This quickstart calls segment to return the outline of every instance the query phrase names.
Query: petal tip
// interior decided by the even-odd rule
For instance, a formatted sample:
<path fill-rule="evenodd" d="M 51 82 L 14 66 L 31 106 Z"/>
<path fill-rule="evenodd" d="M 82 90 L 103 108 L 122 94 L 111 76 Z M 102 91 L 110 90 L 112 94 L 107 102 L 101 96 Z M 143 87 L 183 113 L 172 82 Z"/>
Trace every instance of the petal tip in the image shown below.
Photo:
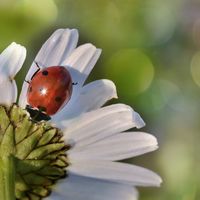
<path fill-rule="evenodd" d="M 74 34 L 78 34 L 77 35 L 79 34 L 77 29 L 74 28 L 72 29 L 69 30 Z"/>
<path fill-rule="evenodd" d="M 117 99 L 118 98 L 116 85 L 115 84 L 113 81 L 106 79 L 101 80 L 105 83 L 104 84 L 109 86 L 110 90 L 110 99 L 114 98 Z"/>
<path fill-rule="evenodd" d="M 161 186 L 163 182 L 162 178 L 158 175 L 157 181 L 157 185 L 155 186 L 160 187 Z"/>
<path fill-rule="evenodd" d="M 154 182 L 153 180 L 152 186 L 156 187 L 160 187 L 163 182 L 162 178 L 157 174 L 158 173 L 153 172 L 154 176 Z"/>
<path fill-rule="evenodd" d="M 146 125 L 144 121 L 141 117 L 137 112 L 134 112 L 133 115 L 133 119 L 136 124 L 136 128 L 140 129 L 141 128 L 145 126 Z"/>
<path fill-rule="evenodd" d="M 17 45 L 17 43 L 13 41 L 9 46 L 13 46 Z"/>
<path fill-rule="evenodd" d="M 74 37 L 78 39 L 79 34 L 77 29 L 71 28 L 73 29 L 65 28 L 67 29 L 63 29 L 63 34 L 68 34 L 68 33 Z"/>

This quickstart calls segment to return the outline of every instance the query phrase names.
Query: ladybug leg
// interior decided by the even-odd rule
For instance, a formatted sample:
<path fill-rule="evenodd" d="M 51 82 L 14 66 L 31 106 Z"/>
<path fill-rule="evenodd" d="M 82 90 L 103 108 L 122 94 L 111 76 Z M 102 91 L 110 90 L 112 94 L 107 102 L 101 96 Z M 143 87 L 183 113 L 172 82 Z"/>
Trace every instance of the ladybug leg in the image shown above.
<path fill-rule="evenodd" d="M 38 69 L 35 71 L 31 78 L 32 81 L 33 78 L 41 69 L 39 65 L 35 60 L 34 62 L 36 65 Z"/>
<path fill-rule="evenodd" d="M 34 62 L 39 70 L 38 71 L 41 69 L 38 63 L 39 62 L 34 61 Z"/>
<path fill-rule="evenodd" d="M 30 84 L 30 81 L 24 80 L 24 82 L 27 82 L 25 83 Z"/>
<path fill-rule="evenodd" d="M 72 85 L 77 85 L 79 83 L 77 82 L 73 82 Z"/>
<path fill-rule="evenodd" d="M 43 120 L 47 121 L 51 119 L 52 118 L 42 111 L 46 111 L 46 109 L 42 107 L 37 108 L 39 109 L 37 114 L 34 119 L 37 121 L 42 121 Z"/>

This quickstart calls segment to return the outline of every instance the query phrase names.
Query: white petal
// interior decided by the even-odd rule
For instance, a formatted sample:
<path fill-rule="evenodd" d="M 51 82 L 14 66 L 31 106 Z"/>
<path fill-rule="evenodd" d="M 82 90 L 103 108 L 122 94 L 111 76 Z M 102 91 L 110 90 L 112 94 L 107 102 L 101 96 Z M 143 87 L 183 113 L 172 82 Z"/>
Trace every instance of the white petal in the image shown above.
<path fill-rule="evenodd" d="M 48 39 L 42 47 L 37 56 L 36 57 L 35 61 L 36 61 L 40 64 L 45 67 L 50 66 L 59 65 L 63 65 L 63 61 L 69 56 L 76 46 L 78 41 L 78 31 L 75 29 L 69 30 L 71 29 L 60 29 L 56 31 L 55 31 L 52 36 Z"/>
<path fill-rule="evenodd" d="M 52 121 L 55 123 L 59 123 L 61 120 L 68 119 L 72 118 L 81 114 L 82 113 L 97 109 L 104 105 L 107 101 L 113 98 L 117 98 L 116 86 L 115 85 L 112 81 L 103 79 L 105 80 L 98 80 L 90 83 L 86 85 L 82 88 L 80 93 L 77 97 L 70 101 L 63 112 L 56 115 L 52 117 Z"/>
<path fill-rule="evenodd" d="M 101 53 L 101 50 L 96 48 L 94 45 L 90 44 L 84 44 L 75 49 L 71 55 L 62 62 L 62 66 L 63 65 L 67 66 L 69 70 L 72 77 L 73 82 L 78 82 L 77 87 L 74 87 L 76 91 L 76 88 L 81 87 L 96 63 Z"/>
<path fill-rule="evenodd" d="M 0 58 L 0 74 L 4 74 L 5 75 L 11 79 L 15 78 L 14 77 L 21 68 L 24 62 L 26 55 L 26 49 L 22 46 L 13 42 L 12 44 L 11 44 L 1 53 Z"/>
<path fill-rule="evenodd" d="M 56 191 L 51 194 L 47 199 L 50 200 L 137 200 L 138 194 L 137 190 L 134 188 L 127 185 L 112 183 L 95 179 L 94 179 L 83 177 L 72 175 L 71 175 L 65 179 L 61 180 L 56 186 Z"/>
<path fill-rule="evenodd" d="M 143 154 L 154 150 L 158 148 L 156 138 L 152 135 L 146 133 L 138 132 L 124 132 L 126 133 L 122 133 L 112 136 L 88 146 L 79 148 L 72 148 L 68 153 L 69 158 L 73 163 L 73 159 L 78 161 L 86 159 L 90 159 L 113 160 L 113 161 L 125 159 Z"/>
<path fill-rule="evenodd" d="M 65 141 L 68 143 L 75 144 L 75 147 L 85 146 L 115 134 L 129 129 L 135 127 L 139 128 L 145 125 L 144 124 L 143 120 L 138 118 L 138 114 L 135 113 L 131 107 L 123 104 L 116 104 L 108 106 L 83 114 L 79 117 L 75 118 L 71 121 L 67 120 L 62 124 L 67 128 L 63 129 Z M 137 115 L 137 118 L 134 116 Z M 137 119 L 137 121 L 134 120 Z"/>
<path fill-rule="evenodd" d="M 101 179 L 125 184 L 129 184 L 135 186 L 160 186 L 160 185 L 162 181 L 160 177 L 158 175 L 151 171 L 147 169 L 137 166 L 129 164 L 115 162 L 94 160 L 85 160 L 81 162 L 75 162 L 70 165 L 67 169 L 69 173 L 75 174 L 88 177 Z"/>
<path fill-rule="evenodd" d="M 15 81 L 10 79 L 6 76 L 2 76 L 4 75 L 2 73 L 0 76 L 0 104 L 10 105 L 15 102 L 16 102 L 17 96 L 17 88 L 16 83 Z"/>
<path fill-rule="evenodd" d="M 56 65 L 61 65 L 64 59 L 69 56 L 76 46 L 77 45 L 78 37 L 78 33 L 76 29 L 71 29 L 73 30 L 67 29 L 58 29 L 58 30 L 54 32 L 50 38 L 45 42 L 40 50 L 37 55 L 35 59 L 26 76 L 25 80 L 30 80 L 32 76 L 37 70 L 38 69 L 35 63 L 37 61 L 41 68 Z M 25 107 L 26 103 L 27 103 L 26 98 L 27 90 L 28 86 L 26 82 L 24 82 L 19 100 L 19 103 L 21 107 Z"/>

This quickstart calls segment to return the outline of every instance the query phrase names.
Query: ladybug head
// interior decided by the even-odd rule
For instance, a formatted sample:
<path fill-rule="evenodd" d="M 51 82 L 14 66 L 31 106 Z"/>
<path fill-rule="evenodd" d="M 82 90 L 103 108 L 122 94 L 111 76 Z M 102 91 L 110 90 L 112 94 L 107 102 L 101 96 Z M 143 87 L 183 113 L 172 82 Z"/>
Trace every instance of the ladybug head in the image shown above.
<path fill-rule="evenodd" d="M 36 109 L 32 108 L 29 104 L 28 106 L 27 104 L 26 109 L 29 113 L 31 118 L 33 119 L 31 120 L 38 122 L 43 120 L 47 121 L 51 119 L 52 118 L 45 113 L 43 108 L 42 107 L 38 109 Z"/>

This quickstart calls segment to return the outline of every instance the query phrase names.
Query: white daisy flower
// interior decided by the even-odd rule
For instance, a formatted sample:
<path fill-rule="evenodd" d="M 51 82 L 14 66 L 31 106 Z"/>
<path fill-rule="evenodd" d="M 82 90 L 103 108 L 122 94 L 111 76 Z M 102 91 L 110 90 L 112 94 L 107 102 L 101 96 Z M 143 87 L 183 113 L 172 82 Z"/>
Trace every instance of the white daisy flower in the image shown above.
<path fill-rule="evenodd" d="M 38 69 L 36 62 L 41 68 L 52 66 L 64 66 L 70 73 L 73 82 L 79 84 L 73 86 L 73 90 L 71 99 L 61 110 L 51 117 L 50 124 L 61 129 L 65 144 L 60 150 L 66 151 L 67 159 L 64 166 L 67 172 L 67 176 L 57 182 L 51 194 L 48 197 L 49 189 L 45 192 L 46 183 L 45 187 L 41 186 L 33 189 L 22 187 L 17 191 L 18 199 L 26 199 L 25 195 L 27 194 L 27 199 L 40 199 L 46 196 L 50 200 L 86 200 L 109 200 L 113 199 L 118 200 L 134 200 L 138 198 L 138 193 L 134 186 L 159 186 L 161 182 L 161 178 L 156 174 L 149 170 L 135 165 L 118 162 L 118 161 L 140 155 L 157 149 L 158 147 L 156 138 L 148 133 L 140 132 L 124 132 L 132 128 L 142 128 L 145 124 L 140 115 L 127 105 L 122 104 L 118 104 L 102 107 L 107 101 L 113 98 L 117 98 L 116 88 L 113 82 L 109 80 L 98 80 L 88 84 L 84 85 L 86 79 L 100 56 L 101 50 L 90 44 L 85 44 L 76 48 L 78 40 L 78 32 L 74 29 L 59 29 L 53 33 L 51 37 L 46 41 L 37 55 L 25 78 L 26 81 L 30 81 L 32 77 Z M 16 102 L 17 94 L 17 88 L 13 78 L 20 69 L 24 61 L 26 54 L 25 48 L 17 44 L 13 43 L 0 55 L 0 89 L 1 95 L 0 100 L 0 104 L 10 106 Z M 49 143 L 44 140 L 53 141 L 52 138 L 59 138 L 55 141 L 61 141 L 57 134 L 45 139 L 45 133 L 41 132 L 38 142 L 33 143 L 31 151 L 23 157 L 20 149 L 16 154 L 19 159 L 38 160 L 43 161 L 52 155 L 43 152 L 43 155 L 38 156 L 37 149 L 42 149 L 42 145 Z M 27 104 L 27 97 L 28 83 L 24 82 L 19 99 L 19 103 L 20 107 L 25 109 Z M 57 163 L 54 167 L 60 166 L 60 169 L 55 169 L 59 175 L 58 179 L 62 177 L 61 165 Z M 27 132 L 24 137 L 19 142 L 24 142 L 31 135 Z M 30 178 L 25 177 L 25 185 Z M 38 164 L 36 169 L 41 171 L 41 169 Z M 60 162 L 64 158 L 59 155 Z M 46 127 L 45 131 L 52 130 Z M 22 183 L 17 179 L 19 183 L 16 187 Z M 25 145 L 27 149 L 30 145 Z M 44 170 L 40 173 L 44 174 Z M 45 177 L 53 177 L 49 175 Z"/>

